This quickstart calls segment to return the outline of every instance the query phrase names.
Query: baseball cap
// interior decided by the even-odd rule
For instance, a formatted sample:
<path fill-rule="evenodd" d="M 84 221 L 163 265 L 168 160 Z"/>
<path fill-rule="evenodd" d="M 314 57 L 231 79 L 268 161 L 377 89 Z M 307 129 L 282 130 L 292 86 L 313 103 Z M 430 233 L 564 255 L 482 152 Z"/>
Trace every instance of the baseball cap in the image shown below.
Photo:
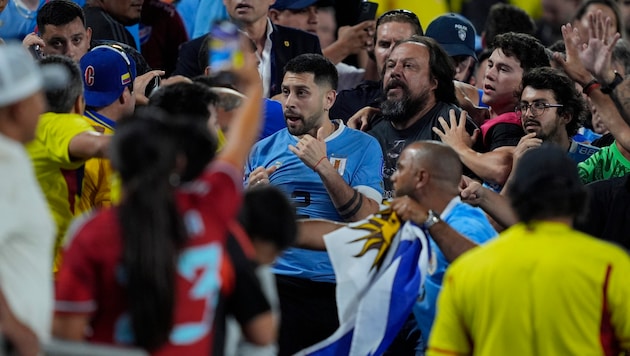
<path fill-rule="evenodd" d="M 277 0 L 270 8 L 278 10 L 298 10 L 306 8 L 313 5 L 324 6 L 328 6 L 333 5 L 334 1 L 330 0 Z"/>
<path fill-rule="evenodd" d="M 52 65 L 41 68 L 28 52 L 20 43 L 10 42 L 4 45 L 0 45 L 0 107 L 6 106 L 17 102 L 28 97 L 42 89 L 56 89 L 66 86 L 69 80 L 69 73 L 60 65 Z"/>
<path fill-rule="evenodd" d="M 475 49 L 475 44 L 476 32 L 474 27 L 470 21 L 461 15 L 453 13 L 449 13 L 438 17 L 430 23 L 426 30 L 425 35 L 432 38 L 437 41 L 448 54 L 449 56 L 466 55 L 471 56 L 477 60 Z"/>
<path fill-rule="evenodd" d="M 84 90 L 84 94 L 87 106 L 94 107 L 104 107 L 109 105 L 119 98 L 127 86 L 133 91 L 133 82 L 136 77 L 136 65 L 133 59 L 126 54 L 122 47 L 115 45 L 101 45 L 94 48 L 83 56 L 80 61 L 80 66 L 83 76 Z"/>

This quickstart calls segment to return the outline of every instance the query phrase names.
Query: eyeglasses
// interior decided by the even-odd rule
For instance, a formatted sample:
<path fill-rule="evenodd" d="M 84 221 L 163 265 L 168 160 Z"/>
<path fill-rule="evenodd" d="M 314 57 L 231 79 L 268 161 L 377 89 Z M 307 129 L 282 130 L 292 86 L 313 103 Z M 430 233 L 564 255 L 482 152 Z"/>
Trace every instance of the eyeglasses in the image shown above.
<path fill-rule="evenodd" d="M 376 23 L 376 27 L 379 27 L 380 24 L 385 18 L 399 15 L 407 18 L 412 21 L 416 23 L 419 28 L 422 29 L 419 19 L 415 13 L 411 11 L 403 9 L 394 9 L 396 10 L 391 10 L 384 13 L 377 19 Z"/>
<path fill-rule="evenodd" d="M 515 112 L 519 117 L 523 115 L 529 109 L 534 117 L 537 117 L 543 114 L 548 108 L 552 108 L 563 107 L 563 105 L 559 104 L 551 104 L 539 101 L 529 104 L 525 102 L 518 104 L 515 108 Z"/>
<path fill-rule="evenodd" d="M 127 67 L 127 73 L 123 74 L 123 84 L 128 78 L 129 82 L 127 86 L 132 94 L 134 91 L 133 84 L 134 78 L 131 69 L 131 62 L 128 56 L 123 47 L 119 45 L 115 44 L 107 44 L 103 45 L 100 45 L 91 49 L 93 50 L 97 48 L 104 48 L 116 51 L 118 53 L 119 53 L 125 62 Z"/>

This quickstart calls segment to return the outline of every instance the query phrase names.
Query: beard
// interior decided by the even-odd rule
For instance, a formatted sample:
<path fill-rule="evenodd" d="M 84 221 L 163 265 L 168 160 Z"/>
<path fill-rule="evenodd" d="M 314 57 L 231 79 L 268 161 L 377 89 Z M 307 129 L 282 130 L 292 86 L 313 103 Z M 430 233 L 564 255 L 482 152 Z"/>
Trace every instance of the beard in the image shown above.
<path fill-rule="evenodd" d="M 298 115 L 288 110 L 284 112 L 285 117 L 288 116 L 293 119 L 293 125 L 289 124 L 290 120 L 285 119 L 287 128 L 290 134 L 298 137 L 307 134 L 316 128 L 318 123 L 318 119 L 319 115 L 313 115 L 307 118 L 301 115 Z M 294 125 L 297 123 L 299 125 Z"/>
<path fill-rule="evenodd" d="M 385 89 L 385 95 L 391 88 L 398 87 L 403 91 L 403 96 L 399 99 L 391 99 L 387 98 L 380 104 L 381 113 L 385 120 L 395 123 L 403 123 L 411 119 L 415 115 L 426 107 L 429 96 L 429 92 L 424 92 L 412 97 L 411 92 L 406 84 L 398 80 L 395 79 L 390 81 Z"/>

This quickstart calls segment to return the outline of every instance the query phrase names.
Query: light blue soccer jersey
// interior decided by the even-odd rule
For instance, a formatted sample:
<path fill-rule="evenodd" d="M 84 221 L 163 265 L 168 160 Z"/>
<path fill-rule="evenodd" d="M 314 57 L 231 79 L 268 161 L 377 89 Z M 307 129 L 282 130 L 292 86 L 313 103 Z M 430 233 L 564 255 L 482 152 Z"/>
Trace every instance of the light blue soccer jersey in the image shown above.
<path fill-rule="evenodd" d="M 271 183 L 284 191 L 295 206 L 298 218 L 320 218 L 338 221 L 342 221 L 319 175 L 307 166 L 294 154 L 288 149 L 289 145 L 296 145 L 299 139 L 290 134 L 286 128 L 258 142 L 253 148 L 245 170 L 245 178 L 260 165 L 267 168 L 277 164 L 278 168 L 269 178 Z M 339 120 L 339 128 L 326 139 L 327 157 L 348 184 L 370 198 L 380 203 L 383 195 L 382 173 L 382 151 L 376 139 L 360 131 L 348 128 Z M 326 282 L 335 282 L 334 274 L 327 252 L 294 248 L 290 248 L 277 259 L 273 269 L 274 273 Z"/>

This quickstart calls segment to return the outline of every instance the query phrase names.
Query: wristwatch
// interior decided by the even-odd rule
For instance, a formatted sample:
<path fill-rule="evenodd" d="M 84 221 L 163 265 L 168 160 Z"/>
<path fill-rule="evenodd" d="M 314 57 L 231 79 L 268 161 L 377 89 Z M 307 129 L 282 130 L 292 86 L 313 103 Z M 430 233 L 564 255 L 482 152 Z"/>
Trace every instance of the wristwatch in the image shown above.
<path fill-rule="evenodd" d="M 427 219 L 424 221 L 423 226 L 424 228 L 429 229 L 434 225 L 439 222 L 441 221 L 440 215 L 434 212 L 434 211 L 430 209 L 427 213 Z"/>
<path fill-rule="evenodd" d="M 602 93 L 606 94 L 610 94 L 623 80 L 624 79 L 619 73 L 615 71 L 615 76 L 614 80 L 610 83 L 606 85 L 603 85 L 600 89 Z"/>

